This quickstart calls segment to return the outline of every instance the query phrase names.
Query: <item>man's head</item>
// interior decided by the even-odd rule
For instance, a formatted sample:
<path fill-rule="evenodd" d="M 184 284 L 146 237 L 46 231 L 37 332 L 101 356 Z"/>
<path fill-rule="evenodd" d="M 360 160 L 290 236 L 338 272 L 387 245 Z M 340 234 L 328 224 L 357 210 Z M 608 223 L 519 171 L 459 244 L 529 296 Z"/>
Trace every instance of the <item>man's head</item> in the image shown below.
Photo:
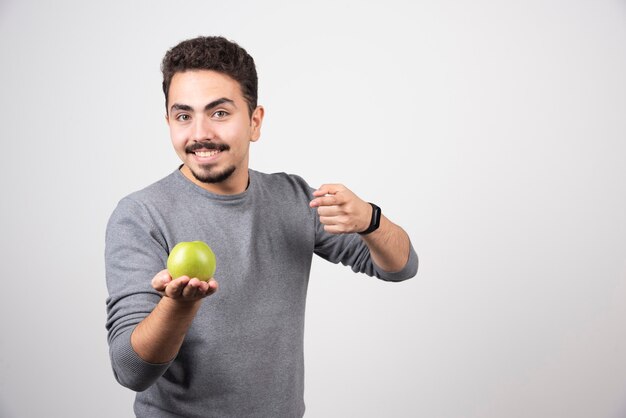
<path fill-rule="evenodd" d="M 181 42 L 167 52 L 162 62 L 161 68 L 163 75 L 163 89 L 165 96 L 167 110 L 169 99 L 169 91 L 172 78 L 176 73 L 192 70 L 211 70 L 224 74 L 237 82 L 248 105 L 248 112 L 250 117 L 257 106 L 258 80 L 254 60 L 245 50 L 235 43 L 221 37 L 198 37 Z"/>
<path fill-rule="evenodd" d="M 264 114 L 263 106 L 257 106 L 257 77 L 253 59 L 238 45 L 219 37 L 201 37 L 182 42 L 167 52 L 163 61 L 163 87 L 166 98 L 166 120 L 170 130 L 170 137 L 175 150 L 182 162 L 181 172 L 191 181 L 211 192 L 221 194 L 234 194 L 244 192 L 248 183 L 249 144 L 258 140 Z"/>

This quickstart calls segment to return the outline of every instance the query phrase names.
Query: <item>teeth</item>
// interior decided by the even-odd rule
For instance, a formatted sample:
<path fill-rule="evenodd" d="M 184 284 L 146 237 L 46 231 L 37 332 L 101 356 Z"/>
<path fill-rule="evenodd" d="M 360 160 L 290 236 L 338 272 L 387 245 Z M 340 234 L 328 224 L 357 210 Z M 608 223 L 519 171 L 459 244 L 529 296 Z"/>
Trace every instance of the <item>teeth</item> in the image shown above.
<path fill-rule="evenodd" d="M 200 157 L 209 157 L 215 155 L 220 152 L 217 150 L 214 150 L 210 151 L 196 151 L 195 154 Z"/>

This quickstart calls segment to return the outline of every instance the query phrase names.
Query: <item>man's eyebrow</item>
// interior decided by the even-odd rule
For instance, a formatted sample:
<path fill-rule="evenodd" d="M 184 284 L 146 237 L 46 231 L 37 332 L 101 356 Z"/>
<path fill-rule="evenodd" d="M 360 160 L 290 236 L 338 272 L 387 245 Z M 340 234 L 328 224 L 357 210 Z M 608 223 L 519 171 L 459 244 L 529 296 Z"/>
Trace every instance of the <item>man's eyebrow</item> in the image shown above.
<path fill-rule="evenodd" d="M 175 110 L 188 111 L 192 111 L 193 109 L 192 107 L 188 105 L 175 103 L 170 108 L 170 112 L 177 111 Z"/>
<path fill-rule="evenodd" d="M 204 106 L 204 110 L 207 111 L 213 108 L 221 105 L 226 103 L 236 107 L 235 102 L 231 99 L 224 97 L 213 101 Z M 179 111 L 185 111 L 189 112 L 194 111 L 192 107 L 184 104 L 174 103 L 170 108 L 170 112 Z"/>
<path fill-rule="evenodd" d="M 224 97 L 221 98 L 207 104 L 204 108 L 205 112 L 213 108 L 221 105 L 226 103 L 236 107 L 235 102 L 231 99 Z"/>

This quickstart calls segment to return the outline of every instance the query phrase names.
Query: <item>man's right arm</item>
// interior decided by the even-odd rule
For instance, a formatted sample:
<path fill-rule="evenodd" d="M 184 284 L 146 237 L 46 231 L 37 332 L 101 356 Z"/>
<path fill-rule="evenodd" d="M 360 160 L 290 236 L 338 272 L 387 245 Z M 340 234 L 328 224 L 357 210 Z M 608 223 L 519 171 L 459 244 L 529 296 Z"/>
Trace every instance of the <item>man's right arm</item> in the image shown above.
<path fill-rule="evenodd" d="M 115 377 L 120 384 L 135 391 L 143 391 L 152 385 L 169 368 L 171 360 L 175 358 L 203 297 L 215 292 L 217 284 L 213 281 L 207 283 L 187 278 L 172 279 L 164 268 L 168 257 L 168 246 L 162 231 L 156 227 L 149 210 L 141 203 L 131 198 L 121 200 L 109 220 L 106 234 L 105 261 L 108 293 L 107 304 L 107 328 L 111 364 Z"/>
<path fill-rule="evenodd" d="M 177 355 L 186 334 L 202 302 L 203 298 L 216 292 L 218 287 L 217 282 L 212 279 L 206 283 L 195 278 L 191 279 L 185 276 L 173 281 L 167 270 L 162 270 L 152 280 L 152 287 L 163 295 L 161 299 L 152 312 L 136 326 L 131 335 L 131 344 L 134 350 L 140 358 L 147 362 L 157 364 L 170 362 Z"/>

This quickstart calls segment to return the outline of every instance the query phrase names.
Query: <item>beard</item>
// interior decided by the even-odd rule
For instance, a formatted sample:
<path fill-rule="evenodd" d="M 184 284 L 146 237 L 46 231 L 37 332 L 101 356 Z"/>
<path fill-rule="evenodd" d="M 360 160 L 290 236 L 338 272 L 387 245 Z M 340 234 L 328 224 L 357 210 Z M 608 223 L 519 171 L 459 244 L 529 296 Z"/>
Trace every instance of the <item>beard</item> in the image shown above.
<path fill-rule="evenodd" d="M 220 172 L 215 171 L 214 167 L 211 163 L 206 165 L 201 165 L 196 169 L 189 167 L 192 174 L 197 180 L 203 183 L 213 184 L 222 182 L 226 180 L 235 172 L 236 168 L 234 165 L 227 167 Z M 200 150 L 217 150 L 221 152 L 223 151 L 227 151 L 231 148 L 226 144 L 218 144 L 211 141 L 205 141 L 201 142 L 197 142 L 186 147 L 185 151 L 190 154 Z"/>
<path fill-rule="evenodd" d="M 228 179 L 235 172 L 236 168 L 235 166 L 230 166 L 219 172 L 212 170 L 210 165 L 203 166 L 199 166 L 199 170 L 189 167 L 192 174 L 198 181 L 209 184 L 220 183 Z"/>

